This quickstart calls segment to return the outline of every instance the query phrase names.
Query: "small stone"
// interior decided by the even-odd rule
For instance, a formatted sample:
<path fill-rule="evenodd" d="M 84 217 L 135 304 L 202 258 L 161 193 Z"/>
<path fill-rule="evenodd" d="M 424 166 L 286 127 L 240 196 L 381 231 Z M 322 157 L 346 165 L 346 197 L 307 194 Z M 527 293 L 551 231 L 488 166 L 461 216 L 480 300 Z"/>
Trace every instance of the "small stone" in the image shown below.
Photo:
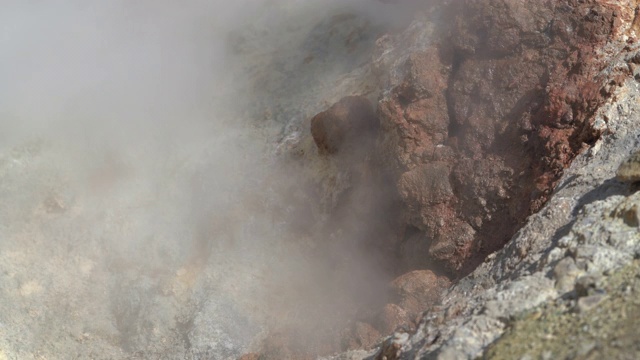
<path fill-rule="evenodd" d="M 379 351 L 374 358 L 374 360 L 398 360 L 402 352 L 402 347 L 408 342 L 409 338 L 409 334 L 404 332 L 395 332 L 393 336 L 384 341 Z"/>
<path fill-rule="evenodd" d="M 618 205 L 612 214 L 615 217 L 623 220 L 626 225 L 630 227 L 636 227 L 640 226 L 640 213 L 639 204 L 631 199 L 631 201 L 627 200 Z"/>
<path fill-rule="evenodd" d="M 596 343 L 594 342 L 588 342 L 581 344 L 578 351 L 578 355 L 579 357 L 583 357 L 589 355 L 596 347 Z"/>
<path fill-rule="evenodd" d="M 573 247 L 576 245 L 576 241 L 574 237 L 572 236 L 563 236 L 558 242 L 558 247 L 566 249 Z"/>
<path fill-rule="evenodd" d="M 627 159 L 622 162 L 617 171 L 616 176 L 617 180 L 624 182 L 632 183 L 640 181 L 640 150 L 630 155 Z"/>
<path fill-rule="evenodd" d="M 599 294 L 583 297 L 577 300 L 576 305 L 576 311 L 579 313 L 584 313 L 590 311 L 603 301 L 607 295 Z"/>
<path fill-rule="evenodd" d="M 577 277 L 582 273 L 578 268 L 575 263 L 574 259 L 570 257 L 566 257 L 559 261 L 554 268 L 553 273 L 556 280 L 556 288 L 559 292 L 564 293 L 572 290 L 574 286 L 574 282 Z"/>

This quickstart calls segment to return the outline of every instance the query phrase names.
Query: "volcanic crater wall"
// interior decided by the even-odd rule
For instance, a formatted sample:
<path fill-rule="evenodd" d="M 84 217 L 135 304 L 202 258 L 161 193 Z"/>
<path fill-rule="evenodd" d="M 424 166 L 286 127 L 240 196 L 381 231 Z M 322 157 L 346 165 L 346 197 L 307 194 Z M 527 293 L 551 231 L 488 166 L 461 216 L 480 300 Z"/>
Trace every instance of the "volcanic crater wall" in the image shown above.
<path fill-rule="evenodd" d="M 521 260 L 543 246 L 511 235 L 548 200 L 555 183 L 575 156 L 608 131 L 607 118 L 591 116 L 625 77 L 640 76 L 639 55 L 612 64 L 609 60 L 636 46 L 637 1 L 399 0 L 308 1 L 272 0 L 227 8 L 224 2 L 79 4 L 8 3 L 7 69 L 11 68 L 0 128 L 26 133 L 2 132 L 3 144 L 34 140 L 0 154 L 0 192 L 3 197 L 0 251 L 0 358 L 61 357 L 125 359 L 142 358 L 234 358 L 254 350 L 245 359 L 305 359 L 344 350 L 383 347 L 374 357 L 398 358 L 399 345 L 383 338 L 397 329 L 404 339 L 415 335 L 414 351 L 440 344 L 459 327 L 442 325 L 476 310 L 495 315 L 479 330 L 503 328 L 501 307 L 523 309 L 522 300 L 482 308 L 469 298 L 486 285 L 511 277 L 510 269 L 538 266 Z M 507 253 L 488 258 L 476 271 L 492 266 L 497 270 L 481 279 L 465 275 L 508 241 Z M 551 293 L 543 286 L 534 288 L 533 304 Z M 548 212 L 550 218 L 574 210 L 564 205 Z"/>
<path fill-rule="evenodd" d="M 438 6 L 437 13 L 453 14 L 452 25 L 435 29 L 436 39 L 428 44 L 415 44 L 402 54 L 399 69 L 385 69 L 403 74 L 384 92 L 377 105 L 378 124 L 371 121 L 370 130 L 379 127 L 376 144 L 367 145 L 378 166 L 390 175 L 402 210 L 401 221 L 394 238 L 389 238 L 398 253 L 400 267 L 406 269 L 430 268 L 455 277 L 468 273 L 487 255 L 502 247 L 529 215 L 543 205 L 562 171 L 581 150 L 599 138 L 601 132 L 589 120 L 594 111 L 615 88 L 617 82 L 602 74 L 606 59 L 597 51 L 621 30 L 622 18 L 631 16 L 629 9 L 596 1 L 526 2 L 489 0 L 456 2 Z M 317 145 L 324 156 L 346 157 L 350 150 L 337 151 L 336 143 L 367 138 L 372 130 L 359 131 L 362 115 L 372 112 L 361 103 L 346 98 L 312 120 L 311 129 Z M 378 53 L 387 54 L 411 41 L 411 29 L 400 35 L 385 35 L 378 40 Z M 337 111 L 343 125 L 338 126 L 326 118 Z M 345 114 L 345 105 L 353 114 Z M 320 128 L 332 129 L 321 134 Z M 374 58 L 374 63 L 385 62 Z"/>
<path fill-rule="evenodd" d="M 611 69 L 607 63 L 625 45 L 620 42 L 636 23 L 636 2 L 578 1 L 555 1 L 470 0 L 457 2 L 423 3 L 421 10 L 424 18 L 414 21 L 405 31 L 379 36 L 370 67 L 377 78 L 380 94 L 374 107 L 365 96 L 348 96 L 311 119 L 310 128 L 320 157 L 335 163 L 338 172 L 348 172 L 355 181 L 339 196 L 348 198 L 366 183 L 367 196 L 385 197 L 384 201 L 375 202 L 376 212 L 363 213 L 361 223 L 374 223 L 385 213 L 385 231 L 371 231 L 363 243 L 386 261 L 384 265 L 396 279 L 391 285 L 389 303 L 373 317 L 361 318 L 347 337 L 352 347 L 371 345 L 372 332 L 387 333 L 399 325 L 412 327 L 424 311 L 437 303 L 438 294 L 454 280 L 467 275 L 490 254 L 503 247 L 529 216 L 545 204 L 558 180 L 575 156 L 599 139 L 605 127 L 595 122 L 592 116 L 632 69 Z M 329 212 L 345 213 L 355 208 L 328 207 Z"/>

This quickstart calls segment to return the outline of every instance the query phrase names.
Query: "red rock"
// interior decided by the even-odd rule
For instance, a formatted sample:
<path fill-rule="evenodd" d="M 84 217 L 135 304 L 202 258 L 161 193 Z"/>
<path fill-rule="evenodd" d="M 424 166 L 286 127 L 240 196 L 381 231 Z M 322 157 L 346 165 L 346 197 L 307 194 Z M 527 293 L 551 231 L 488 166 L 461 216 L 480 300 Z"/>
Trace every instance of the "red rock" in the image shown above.
<path fill-rule="evenodd" d="M 407 56 L 402 81 L 380 100 L 378 107 L 381 129 L 378 145 L 383 164 L 394 172 L 407 226 L 419 230 L 422 234 L 406 237 L 400 246 L 401 263 L 440 265 L 452 275 L 460 275 L 472 270 L 485 256 L 503 246 L 530 213 L 540 208 L 562 171 L 583 148 L 583 144 L 595 141 L 600 134 L 584 121 L 602 102 L 616 83 L 604 84 L 600 71 L 605 66 L 595 49 L 613 34 L 620 33 L 618 17 L 634 17 L 626 7 L 593 0 L 583 2 L 565 1 L 518 2 L 511 0 L 467 1 L 451 2 L 450 13 L 454 14 L 448 38 Z M 385 38 L 386 49 L 394 49 L 389 38 Z M 389 59 L 377 63 L 391 64 Z"/>
<path fill-rule="evenodd" d="M 446 79 L 435 65 L 440 63 L 438 51 L 430 47 L 427 51 L 414 53 L 410 54 L 405 64 L 406 70 L 405 78 L 403 82 L 395 91 L 400 100 L 405 103 L 413 103 L 419 100 L 436 97 L 442 94 L 442 90 L 446 88 Z"/>
<path fill-rule="evenodd" d="M 448 136 L 449 117 L 445 95 L 449 68 L 440 63 L 437 49 L 431 48 L 426 51 L 413 54 L 407 61 L 407 72 L 402 83 L 393 90 L 390 96 L 382 99 L 378 107 L 381 130 L 379 141 L 379 146 L 383 163 L 391 168 L 404 170 L 412 168 L 424 158 L 428 160 L 433 158 L 436 147 L 444 143 Z"/>

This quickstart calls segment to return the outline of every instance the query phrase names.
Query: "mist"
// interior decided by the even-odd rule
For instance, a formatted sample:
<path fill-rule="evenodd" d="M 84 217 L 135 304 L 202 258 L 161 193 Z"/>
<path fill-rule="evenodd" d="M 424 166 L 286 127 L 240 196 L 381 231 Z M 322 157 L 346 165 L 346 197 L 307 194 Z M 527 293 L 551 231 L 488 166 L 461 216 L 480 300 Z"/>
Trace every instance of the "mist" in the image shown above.
<path fill-rule="evenodd" d="M 358 58 L 317 70 L 327 76 L 317 80 L 320 90 L 304 89 L 292 80 L 273 81 L 273 67 L 282 51 L 298 55 L 295 49 L 330 12 L 347 8 L 378 29 L 403 22 L 408 14 L 390 11 L 390 5 L 359 1 L 189 1 L 179 4 L 169 1 L 15 1 L 0 4 L 0 189 L 0 252 L 3 262 L 0 351 L 23 356 L 126 358 L 131 357 L 195 357 L 232 358 L 259 347 L 270 333 L 295 329 L 301 346 L 316 346 L 309 338 L 318 332 L 331 332 L 345 325 L 344 314 L 354 314 L 362 303 L 383 301 L 387 276 L 365 252 L 359 256 L 360 239 L 334 241 L 330 247 L 322 246 L 322 213 L 317 192 L 298 170 L 277 156 L 278 146 L 308 130 L 303 122 L 333 99 L 326 89 L 336 76 L 356 68 Z M 280 91 L 299 95 L 281 99 L 285 111 L 270 103 Z M 302 99 L 308 102 L 305 111 L 291 112 L 289 104 Z M 284 90 L 278 84 L 294 83 Z"/>

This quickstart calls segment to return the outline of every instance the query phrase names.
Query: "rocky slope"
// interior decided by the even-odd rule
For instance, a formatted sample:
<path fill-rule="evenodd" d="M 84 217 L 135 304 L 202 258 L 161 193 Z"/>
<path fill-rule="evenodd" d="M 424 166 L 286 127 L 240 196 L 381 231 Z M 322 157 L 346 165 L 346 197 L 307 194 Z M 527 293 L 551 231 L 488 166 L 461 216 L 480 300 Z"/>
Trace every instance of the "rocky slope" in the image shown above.
<path fill-rule="evenodd" d="M 506 1 L 478 1 L 426 6 L 424 17 L 399 35 L 380 37 L 373 64 L 382 76 L 383 93 L 378 102 L 379 131 L 377 141 L 370 149 L 391 187 L 396 189 L 396 228 L 382 236 L 397 257 L 396 269 L 426 269 L 455 278 L 475 268 L 488 255 L 508 243 L 506 249 L 494 254 L 469 276 L 460 279 L 446 294 L 442 304 L 427 310 L 415 331 L 411 320 L 418 312 L 400 298 L 387 305 L 371 323 L 379 323 L 392 310 L 396 326 L 402 324 L 405 330 L 385 342 L 374 358 L 474 358 L 499 336 L 515 315 L 574 289 L 571 281 L 589 269 L 596 273 L 610 268 L 616 261 L 602 259 L 598 265 L 567 265 L 571 260 L 558 263 L 560 250 L 551 249 L 563 231 L 579 231 L 576 218 L 559 216 L 563 210 L 575 216 L 586 203 L 577 198 L 596 196 L 597 190 L 581 187 L 581 182 L 600 183 L 612 177 L 621 161 L 636 145 L 628 138 L 602 151 L 620 129 L 636 134 L 635 104 L 636 3 L 581 2 L 535 2 L 524 4 Z M 629 244 L 619 252 L 633 254 L 639 236 L 632 220 L 631 226 L 589 241 Z M 436 281 L 429 288 L 420 288 L 410 297 L 433 296 L 441 290 Z M 581 270 L 568 270 L 571 279 L 551 277 L 555 266 Z M 578 250 L 571 248 L 565 251 L 578 264 Z M 590 253 L 605 257 L 606 252 L 592 248 Z M 447 26 L 433 19 L 455 19 Z M 434 301 L 425 300 L 420 309 L 427 309 Z M 564 186 L 578 192 L 562 195 Z M 579 177 L 570 173 L 577 167 L 582 168 Z M 602 170 L 606 161 L 609 169 L 597 179 Z M 577 153 L 583 155 L 568 169 Z M 315 138 L 318 147 L 327 140 Z M 598 160 L 598 152 L 608 160 Z"/>
<path fill-rule="evenodd" d="M 281 0 L 258 5 L 226 38 L 228 77 L 216 85 L 224 89 L 206 114 L 213 124 L 185 142 L 167 141 L 156 147 L 138 143 L 110 151 L 82 149 L 54 137 L 25 141 L 0 155 L 0 236 L 0 359 L 27 358 L 307 359 L 322 356 L 333 359 L 441 359 L 588 356 L 607 355 L 611 336 L 630 341 L 626 334 L 598 333 L 598 319 L 587 324 L 591 330 L 568 350 L 559 345 L 543 350 L 545 340 L 571 338 L 574 328 L 557 325 L 576 312 L 580 326 L 595 312 L 599 318 L 636 289 L 629 278 L 640 250 L 636 187 L 615 179 L 616 167 L 640 145 L 640 104 L 637 1 L 534 1 L 496 0 L 309 3 Z M 631 290 L 618 291 L 618 278 L 624 278 Z M 546 334 L 541 339 L 528 336 L 529 328 Z M 620 329 L 628 329 L 620 315 Z"/>
<path fill-rule="evenodd" d="M 416 330 L 397 332 L 372 353 L 347 355 L 336 358 L 434 358 L 445 359 L 476 358 L 509 327 L 527 310 L 559 298 L 581 311 L 588 311 L 603 295 L 581 290 L 591 277 L 610 272 L 633 261 L 640 237 L 635 220 L 635 187 L 614 179 L 618 165 L 638 146 L 638 83 L 634 80 L 636 64 L 635 3 L 573 2 L 516 4 L 508 1 L 481 1 L 460 3 L 447 41 L 431 46 L 422 42 L 401 57 L 403 72 L 378 104 L 382 127 L 390 121 L 380 143 L 400 174 L 397 182 L 408 225 L 416 228 L 403 243 L 409 250 L 399 256 L 418 256 L 425 266 L 433 268 L 434 260 L 450 271 L 463 270 L 465 261 L 475 268 L 474 256 L 482 257 L 507 243 L 504 249 L 490 255 L 480 266 L 445 292 L 442 303 L 425 312 Z M 527 356 L 527 346 L 518 353 L 506 353 L 499 345 L 488 355 L 509 358 Z M 541 341 L 522 334 L 509 336 L 532 342 L 532 348 Z M 443 53 L 455 58 L 450 62 L 429 53 Z M 546 358 L 556 358 L 558 349 L 546 351 Z M 449 183 L 427 180 L 432 176 L 449 179 Z M 449 161 L 442 161 L 438 152 L 450 153 Z M 623 352 L 615 352 L 620 359 L 630 357 Z M 564 337 L 570 334 L 554 333 L 553 337 Z M 420 67 L 420 59 L 431 65 Z"/>

